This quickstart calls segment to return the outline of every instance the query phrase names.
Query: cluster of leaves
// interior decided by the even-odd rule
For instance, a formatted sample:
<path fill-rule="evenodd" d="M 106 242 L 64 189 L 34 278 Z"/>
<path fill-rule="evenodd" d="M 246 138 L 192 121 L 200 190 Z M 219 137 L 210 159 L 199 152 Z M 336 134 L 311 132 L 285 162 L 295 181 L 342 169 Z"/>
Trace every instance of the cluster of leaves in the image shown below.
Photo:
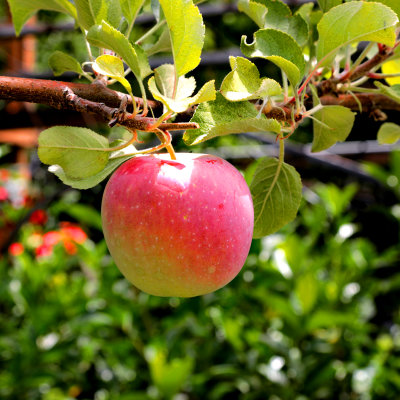
<path fill-rule="evenodd" d="M 120 274 L 108 255 L 105 243 L 91 240 L 102 225 L 98 211 L 79 202 L 75 191 L 70 191 L 48 209 L 49 220 L 40 219 L 42 234 L 55 233 L 60 218 L 79 218 L 90 239 L 80 232 L 75 254 L 69 254 L 62 242 L 55 243 L 50 253 L 36 255 L 38 220 L 26 224 L 19 233 L 20 248 L 11 247 L 9 258 L 0 259 L 0 395 L 1 399 L 53 400 L 94 399 L 115 400 L 168 399 L 179 393 L 188 398 L 227 399 L 285 399 L 301 397 L 306 399 L 349 398 L 395 398 L 400 389 L 398 357 L 400 350 L 400 318 L 396 311 L 400 278 L 396 266 L 400 255 L 397 247 L 378 251 L 370 241 L 356 232 L 363 226 L 356 224 L 348 205 L 358 189 L 353 186 L 342 188 L 320 185 L 307 191 L 296 222 L 287 226 L 280 234 L 254 241 L 244 271 L 228 286 L 212 294 L 193 299 L 159 298 L 138 292 Z M 400 178 L 396 170 L 389 173 Z"/>
<path fill-rule="evenodd" d="M 205 29 L 200 11 L 192 0 L 152 0 L 149 6 L 145 1 L 111 0 L 77 0 L 73 2 L 65 0 L 9 0 L 15 31 L 19 33 L 29 16 L 41 9 L 53 10 L 65 13 L 75 19 L 87 43 L 89 61 L 96 76 L 105 78 L 108 83 L 119 81 L 132 97 L 132 88 L 125 75 L 132 72 L 139 86 L 143 102 L 142 117 L 146 116 L 148 111 L 145 78 L 152 96 L 163 104 L 165 113 L 155 123 L 160 124 L 196 105 L 196 110 L 191 121 L 199 125 L 198 129 L 188 130 L 184 136 L 185 144 L 192 145 L 222 135 L 245 132 L 274 132 L 281 141 L 292 134 L 302 119 L 309 117 L 314 121 L 313 151 L 321 151 L 348 137 L 354 122 L 354 112 L 340 105 L 323 106 L 320 102 L 317 89 L 320 83 L 329 78 L 343 83 L 335 88 L 343 93 L 368 92 L 366 88 L 360 87 L 365 80 L 352 81 L 340 80 L 345 76 L 350 76 L 364 59 L 373 57 L 384 46 L 395 49 L 383 70 L 398 72 L 399 48 L 396 43 L 396 30 L 398 26 L 400 9 L 396 0 L 361 1 L 319 0 L 319 9 L 314 9 L 314 3 L 305 3 L 294 14 L 282 0 L 239 0 L 238 9 L 250 17 L 259 28 L 254 34 L 252 43 L 246 36 L 242 37 L 240 48 L 245 57 L 230 57 L 231 72 L 226 76 L 217 92 L 213 81 L 209 81 L 195 94 L 196 83 L 194 77 L 184 77 L 199 65 L 204 41 Z M 39 156 L 66 183 L 77 188 L 89 188 L 103 179 L 122 162 L 136 154 L 135 150 L 116 154 L 105 139 L 86 129 L 53 128 L 41 134 Z M 282 143 L 278 162 L 267 158 L 258 168 L 251 186 L 255 204 L 255 237 L 261 237 L 277 230 L 295 216 L 300 203 L 301 180 L 295 170 L 284 162 Z M 67 70 L 76 72 L 92 81 L 94 76 L 70 55 L 57 51 L 50 58 L 50 65 L 57 75 Z M 144 10 L 152 10 L 157 24 L 135 41 L 132 34 L 136 18 Z M 258 68 L 250 59 L 267 59 L 282 71 L 282 82 L 260 76 Z M 370 92 L 384 94 L 399 103 L 400 84 L 389 80 L 390 87 L 378 82 Z M 147 57 L 166 51 L 172 53 L 174 64 L 164 64 L 152 71 Z M 400 128 L 393 124 L 385 124 L 379 136 L 380 142 L 398 141 Z M 362 40 L 370 43 L 355 61 L 351 57 Z M 264 114 L 274 107 L 281 110 L 284 118 L 267 118 Z M 271 209 L 277 209 L 273 223 L 268 222 Z M 312 96 L 313 108 L 306 108 L 306 98 Z M 100 49 L 100 55 L 95 59 L 92 54 L 94 49 Z M 134 117 L 139 112 L 134 101 Z"/>

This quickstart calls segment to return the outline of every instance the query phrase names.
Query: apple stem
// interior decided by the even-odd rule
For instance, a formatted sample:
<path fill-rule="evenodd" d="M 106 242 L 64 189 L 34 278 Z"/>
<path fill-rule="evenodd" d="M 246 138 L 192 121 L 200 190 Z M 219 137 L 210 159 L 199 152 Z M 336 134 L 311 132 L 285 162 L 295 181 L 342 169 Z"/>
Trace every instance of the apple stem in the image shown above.
<path fill-rule="evenodd" d="M 156 128 L 154 132 L 155 132 L 159 139 L 165 146 L 172 160 L 176 160 L 176 156 L 175 152 L 171 143 L 172 141 L 172 137 L 169 131 Z"/>
<path fill-rule="evenodd" d="M 176 159 L 176 154 L 172 145 L 173 144 L 168 144 L 170 145 L 166 145 L 166 148 L 172 160 L 176 160 L 177 158 Z"/>

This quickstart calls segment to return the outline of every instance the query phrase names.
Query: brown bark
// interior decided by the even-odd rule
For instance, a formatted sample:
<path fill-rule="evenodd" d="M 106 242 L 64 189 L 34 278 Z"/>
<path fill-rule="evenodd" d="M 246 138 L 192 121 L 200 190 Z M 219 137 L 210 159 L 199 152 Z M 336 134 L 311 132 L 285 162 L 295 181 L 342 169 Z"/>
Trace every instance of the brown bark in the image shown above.
<path fill-rule="evenodd" d="M 30 102 L 34 103 L 47 105 L 57 109 L 72 110 L 80 112 L 86 112 L 95 114 L 100 117 L 105 121 L 113 124 L 117 123 L 132 130 L 150 131 L 155 121 L 154 118 L 148 117 L 134 116 L 128 112 L 119 113 L 119 108 L 122 102 L 127 100 L 127 110 L 132 111 L 132 99 L 128 96 L 124 94 L 110 89 L 99 83 L 86 84 L 34 79 L 0 76 L 0 99 L 6 100 Z M 198 126 L 192 123 L 169 123 L 171 124 L 161 124 L 160 129 L 165 130 L 169 130 L 192 129 Z M 149 100 L 148 104 L 153 110 L 155 114 L 160 113 L 162 106 L 160 102 Z M 139 106 L 143 104 L 142 98 L 134 98 Z"/>
<path fill-rule="evenodd" d="M 323 105 L 340 105 L 351 109 L 355 111 L 360 111 L 359 102 L 362 107 L 362 112 L 370 113 L 377 109 L 384 111 L 388 111 L 392 110 L 396 111 L 400 111 L 400 103 L 397 102 L 386 96 L 381 94 L 371 93 L 355 93 L 354 96 L 349 94 L 341 94 L 337 96 L 331 95 L 325 95 L 319 98 Z M 359 103 L 355 100 L 358 99 Z"/>
<path fill-rule="evenodd" d="M 48 105 L 54 108 L 62 109 L 66 109 L 70 108 L 66 101 L 64 90 L 67 88 L 71 89 L 76 95 L 84 99 L 105 104 L 110 107 L 115 108 L 119 107 L 125 95 L 120 92 L 112 90 L 99 83 L 90 84 L 65 82 L 48 80 L 0 76 L 0 98 L 5 100 L 24 101 Z M 148 104 L 156 112 L 162 109 L 159 102 L 149 100 Z M 132 111 L 132 102 L 129 97 L 128 104 L 128 111 Z M 134 98 L 140 107 L 143 103 L 141 98 Z"/>
<path fill-rule="evenodd" d="M 125 94 L 110 89 L 99 83 L 86 84 L 55 81 L 0 76 L 0 99 L 18 101 L 30 102 L 47 105 L 59 109 L 64 109 L 94 113 L 109 123 L 118 117 L 118 109 L 126 96 Z M 324 93 L 320 98 L 322 105 L 341 105 L 358 112 L 360 103 L 362 107 L 362 112 L 372 113 L 379 109 L 383 111 L 393 110 L 400 111 L 400 104 L 384 95 L 373 93 L 356 93 L 352 95 L 348 94 Z M 133 118 L 131 114 L 125 113 L 118 119 L 117 123 L 130 129 L 149 130 L 154 122 L 153 118 L 137 116 Z M 292 104 L 288 103 L 279 107 L 273 107 L 265 113 L 266 117 L 289 122 L 291 118 L 291 108 Z M 194 107 L 178 117 L 179 123 L 163 124 L 161 128 L 165 130 L 189 129 L 195 127 L 182 121 L 188 121 L 193 114 Z M 162 103 L 149 100 L 149 105 L 157 115 L 162 109 Z M 128 110 L 131 110 L 132 102 L 128 95 Z M 135 98 L 140 107 L 142 103 L 142 98 Z M 78 97 L 71 101 L 71 93 Z"/>

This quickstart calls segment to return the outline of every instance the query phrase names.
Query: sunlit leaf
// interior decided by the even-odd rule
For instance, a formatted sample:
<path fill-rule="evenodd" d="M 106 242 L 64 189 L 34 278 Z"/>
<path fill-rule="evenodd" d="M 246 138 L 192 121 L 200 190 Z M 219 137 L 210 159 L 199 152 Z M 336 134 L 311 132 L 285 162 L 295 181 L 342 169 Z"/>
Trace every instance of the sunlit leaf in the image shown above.
<path fill-rule="evenodd" d="M 371 1 L 381 3 L 391 8 L 397 15 L 400 19 L 400 2 L 397 0 L 368 0 L 366 1 Z"/>
<path fill-rule="evenodd" d="M 115 51 L 126 63 L 131 69 L 138 80 L 142 80 L 151 73 L 151 71 L 146 54 L 141 47 L 130 43 L 127 37 L 110 25 L 104 22 L 100 25 L 96 25 L 91 28 L 88 33 L 87 36 L 88 41 L 95 46 L 106 48 Z"/>
<path fill-rule="evenodd" d="M 257 67 L 250 61 L 242 57 L 234 57 L 230 56 L 230 62 L 232 70 L 224 79 L 221 85 L 220 92 L 226 98 L 231 101 L 238 101 L 263 98 L 267 96 L 273 96 L 281 94 L 281 87 L 275 80 L 267 78 L 261 79 Z"/>
<path fill-rule="evenodd" d="M 379 130 L 377 135 L 377 139 L 379 144 L 393 144 L 397 142 L 400 138 L 400 126 L 394 123 L 385 123 L 383 124 L 382 124 Z"/>
<path fill-rule="evenodd" d="M 396 34 L 395 30 L 398 19 L 396 15 L 390 8 L 379 3 L 371 3 L 355 1 L 339 5 L 331 9 L 323 16 L 318 25 L 319 39 L 317 45 L 317 56 L 320 61 L 325 57 L 323 64 L 328 64 L 332 59 L 337 51 L 342 47 L 353 42 L 366 41 L 373 41 L 392 46 L 394 45 L 396 38 Z"/>
<path fill-rule="evenodd" d="M 177 86 L 175 91 L 175 70 L 173 65 L 169 64 L 164 64 L 155 70 L 155 76 L 150 78 L 148 83 L 150 91 L 155 99 L 161 101 L 170 111 L 177 112 L 183 112 L 192 105 L 214 100 L 216 95 L 214 81 L 210 81 L 203 85 L 203 86 L 195 96 L 190 97 L 194 91 L 196 84 L 194 77 L 186 78 L 182 76 L 179 77 Z"/>
<path fill-rule="evenodd" d="M 55 11 L 67 14 L 74 18 L 77 16 L 75 7 L 72 3 L 67 0 L 7 0 L 10 7 L 10 11 L 12 16 L 13 23 L 17 36 L 20 33 L 22 28 L 29 18 L 39 10 L 46 10 Z"/>
<path fill-rule="evenodd" d="M 242 36 L 241 45 L 241 50 L 246 57 L 257 57 L 266 59 L 274 63 L 285 72 L 294 87 L 299 81 L 304 72 L 305 64 L 302 51 L 300 47 L 292 37 L 286 33 L 272 29 L 261 29 L 254 33 L 254 39 L 252 43 L 247 44 L 247 36 Z"/>
<path fill-rule="evenodd" d="M 196 144 L 215 137 L 233 133 L 254 132 L 274 132 L 279 133 L 281 129 L 280 124 L 274 119 L 268 119 L 262 114 L 258 116 L 254 105 L 246 101 L 240 102 L 231 102 L 225 99 L 221 94 L 217 94 L 216 100 L 200 104 L 197 108 L 190 122 L 195 122 L 199 124 L 201 128 L 186 131 L 183 138 L 186 144 L 191 145 Z"/>
<path fill-rule="evenodd" d="M 145 0 L 120 0 L 120 1 L 122 12 L 129 24 L 131 24 L 135 19 L 143 5 Z"/>
<path fill-rule="evenodd" d="M 117 28 L 119 26 L 122 16 L 121 8 L 119 0 L 75 0 L 78 16 L 78 22 L 84 29 L 88 30 L 92 25 L 100 24 L 104 21 L 113 26 Z"/>
<path fill-rule="evenodd" d="M 306 22 L 300 14 L 297 14 L 293 16 L 289 6 L 280 0 L 257 0 L 257 2 L 262 3 L 268 9 L 263 28 L 269 28 L 279 30 L 288 33 L 301 47 L 305 44 L 308 38 L 308 26 Z"/>
<path fill-rule="evenodd" d="M 105 54 L 97 57 L 96 62 L 92 64 L 93 70 L 99 74 L 110 77 L 116 80 L 122 84 L 127 91 L 131 94 L 132 92 L 130 84 L 124 76 L 124 66 L 122 60 L 115 56 Z"/>
<path fill-rule="evenodd" d="M 168 25 L 171 37 L 174 61 L 177 75 L 182 76 L 197 67 L 200 62 L 200 57 L 204 42 L 205 29 L 202 17 L 198 8 L 194 5 L 192 0 L 159 0 Z"/>
<path fill-rule="evenodd" d="M 264 27 L 265 20 L 268 10 L 264 5 L 252 0 L 239 0 L 238 5 L 238 10 L 244 13 L 250 17 L 260 28 Z"/>

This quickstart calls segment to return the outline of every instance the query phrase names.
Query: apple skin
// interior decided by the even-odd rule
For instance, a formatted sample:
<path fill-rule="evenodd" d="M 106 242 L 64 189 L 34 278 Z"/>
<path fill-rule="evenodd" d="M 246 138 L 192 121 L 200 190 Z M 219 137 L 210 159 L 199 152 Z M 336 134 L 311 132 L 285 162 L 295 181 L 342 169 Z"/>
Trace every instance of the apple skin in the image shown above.
<path fill-rule="evenodd" d="M 243 177 L 231 164 L 216 156 L 200 154 L 177 153 L 177 160 L 171 160 L 168 154 L 138 156 L 127 161 L 118 168 L 107 183 L 102 199 L 102 222 L 105 239 L 112 257 L 123 275 L 138 288 L 152 295 L 163 296 L 192 297 L 212 292 L 224 286 L 238 274 L 247 258 L 253 234 L 254 216 L 251 194 Z"/>

